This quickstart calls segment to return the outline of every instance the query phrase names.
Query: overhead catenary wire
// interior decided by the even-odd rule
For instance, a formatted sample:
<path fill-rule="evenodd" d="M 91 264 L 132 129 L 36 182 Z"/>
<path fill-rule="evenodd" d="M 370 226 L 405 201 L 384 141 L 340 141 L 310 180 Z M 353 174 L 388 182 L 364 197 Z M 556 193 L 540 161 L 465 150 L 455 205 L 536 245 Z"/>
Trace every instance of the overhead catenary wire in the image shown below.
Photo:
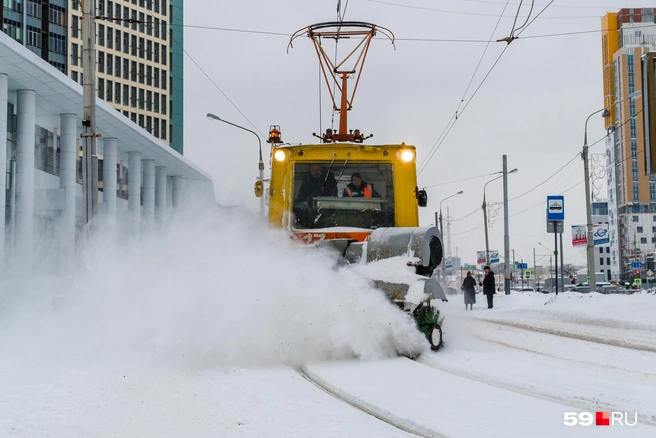
<path fill-rule="evenodd" d="M 425 7 L 409 5 L 379 0 L 366 0 L 370 2 L 398 7 L 421 10 L 431 11 L 440 13 L 460 15 L 479 16 L 496 17 L 500 16 L 498 14 L 478 12 L 455 11 Z M 541 17 L 544 19 L 599 19 L 599 15 L 591 15 L 587 16 L 553 16 Z M 514 18 L 514 15 L 505 15 L 501 18 Z M 545 8 L 549 6 L 548 4 Z"/>

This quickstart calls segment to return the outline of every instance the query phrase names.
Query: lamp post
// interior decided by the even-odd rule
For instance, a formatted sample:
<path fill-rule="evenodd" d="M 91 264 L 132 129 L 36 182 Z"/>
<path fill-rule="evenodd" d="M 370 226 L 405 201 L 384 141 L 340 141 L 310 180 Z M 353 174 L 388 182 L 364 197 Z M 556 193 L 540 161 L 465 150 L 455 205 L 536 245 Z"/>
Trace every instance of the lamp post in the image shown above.
<path fill-rule="evenodd" d="M 606 107 L 594 112 L 587 117 L 584 130 L 584 143 L 581 156 L 584 163 L 584 172 L 585 192 L 586 200 L 585 204 L 586 208 L 587 232 L 587 269 L 591 291 L 596 291 L 596 272 L 594 256 L 594 248 L 591 199 L 590 188 L 590 178 L 588 158 L 587 129 L 587 125 L 590 118 L 594 115 L 603 112 L 604 116 L 608 114 L 608 108 Z M 641 91 L 636 91 L 616 103 L 617 104 L 629 99 L 641 97 Z"/>
<path fill-rule="evenodd" d="M 243 130 L 251 133 L 256 136 L 258 140 L 259 148 L 259 181 L 264 182 L 264 166 L 262 154 L 262 150 L 261 141 L 259 135 L 255 132 L 242 126 L 236 124 L 222 119 L 215 115 L 211 113 L 207 113 L 206 118 L 209 120 L 219 121 Z M 265 201 L 264 196 L 260 196 L 260 213 L 264 218 L 265 212 Z"/>
<path fill-rule="evenodd" d="M 484 184 L 484 192 L 482 208 L 483 209 L 484 217 L 485 244 L 486 252 L 486 264 L 489 265 L 490 263 L 489 247 L 488 228 L 487 210 L 486 197 L 486 188 L 488 184 L 503 177 L 503 175 L 497 177 L 490 180 Z M 508 172 L 509 174 L 517 172 L 519 170 L 516 168 Z M 503 171 L 499 171 L 492 174 L 503 174 Z"/>
<path fill-rule="evenodd" d="M 439 207 L 439 220 L 440 232 L 442 235 L 443 240 L 444 238 L 444 231 L 442 217 L 442 213 L 441 206 L 443 202 L 447 200 L 463 193 L 463 190 L 445 198 L 440 202 Z M 446 282 L 446 271 L 445 267 L 446 263 L 446 254 L 444 251 L 444 244 L 443 247 L 443 257 L 441 273 L 442 273 L 442 280 L 444 284 L 444 287 L 447 287 Z"/>

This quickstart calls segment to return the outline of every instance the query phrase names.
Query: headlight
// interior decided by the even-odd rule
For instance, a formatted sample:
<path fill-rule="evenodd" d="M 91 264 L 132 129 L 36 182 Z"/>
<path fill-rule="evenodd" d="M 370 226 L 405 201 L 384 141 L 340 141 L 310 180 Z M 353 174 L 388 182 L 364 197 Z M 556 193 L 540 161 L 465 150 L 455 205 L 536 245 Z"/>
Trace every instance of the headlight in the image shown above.
<path fill-rule="evenodd" d="M 409 150 L 406 150 L 401 153 L 401 159 L 402 161 L 407 163 L 411 162 L 414 158 L 414 152 Z"/>
<path fill-rule="evenodd" d="M 278 150 L 274 152 L 274 157 L 275 161 L 280 162 L 282 162 L 286 160 L 286 152 L 282 150 Z"/>

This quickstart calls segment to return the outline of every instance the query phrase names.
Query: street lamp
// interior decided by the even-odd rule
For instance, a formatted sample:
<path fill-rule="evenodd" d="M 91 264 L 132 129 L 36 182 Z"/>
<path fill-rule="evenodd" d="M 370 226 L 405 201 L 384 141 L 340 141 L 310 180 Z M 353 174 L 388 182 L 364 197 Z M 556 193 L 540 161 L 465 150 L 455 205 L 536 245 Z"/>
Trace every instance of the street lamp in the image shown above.
<path fill-rule="evenodd" d="M 587 130 L 587 124 L 590 118 L 594 115 L 603 112 L 603 116 L 608 115 L 609 111 L 607 106 L 594 112 L 588 116 L 585 123 L 584 136 L 584 143 L 581 156 L 584 163 L 584 178 L 585 184 L 587 231 L 587 269 L 591 291 L 596 291 L 596 275 L 593 234 L 591 197 L 590 190 L 590 179 L 588 157 Z M 620 103 L 626 100 L 637 98 L 642 96 L 641 91 L 635 91 L 623 99 L 619 100 L 616 104 Z"/>
<path fill-rule="evenodd" d="M 236 124 L 222 119 L 215 115 L 211 113 L 207 113 L 206 118 L 213 121 L 219 121 L 238 128 L 251 133 L 256 136 L 258 140 L 259 148 L 259 180 L 263 185 L 264 179 L 264 166 L 262 154 L 262 150 L 261 141 L 259 135 L 255 132 L 242 126 Z M 264 196 L 260 196 L 260 213 L 264 218 L 265 212 L 265 201 Z"/>
<path fill-rule="evenodd" d="M 440 233 L 442 234 L 443 244 L 444 242 L 444 232 L 442 218 L 442 213 L 441 206 L 443 202 L 447 200 L 456 196 L 465 193 L 462 191 L 458 192 L 445 198 L 440 202 L 439 207 L 439 219 Z M 441 268 L 442 274 L 442 279 L 446 288 L 446 274 L 445 270 L 446 260 L 446 254 L 443 246 L 443 253 L 442 270 Z"/>
<path fill-rule="evenodd" d="M 484 215 L 484 221 L 486 256 L 486 264 L 489 265 L 490 263 L 489 247 L 488 228 L 487 210 L 486 197 L 486 188 L 488 184 L 503 177 L 503 175 L 501 175 L 485 183 L 484 188 L 484 194 L 482 207 Z M 519 170 L 516 168 L 508 172 L 510 174 L 517 172 Z M 495 173 L 492 174 L 503 174 L 503 170 Z"/>

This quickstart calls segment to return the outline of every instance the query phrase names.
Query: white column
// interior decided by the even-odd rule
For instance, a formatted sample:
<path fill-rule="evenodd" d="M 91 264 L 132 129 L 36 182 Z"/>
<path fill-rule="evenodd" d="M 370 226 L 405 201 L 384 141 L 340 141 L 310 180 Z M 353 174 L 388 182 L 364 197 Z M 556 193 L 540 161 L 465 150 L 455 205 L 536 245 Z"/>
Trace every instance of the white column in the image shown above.
<path fill-rule="evenodd" d="M 152 231 L 154 227 L 155 213 L 155 164 L 154 160 L 149 159 L 147 160 L 143 160 L 143 199 L 144 219 L 147 231 Z"/>
<path fill-rule="evenodd" d="M 103 203 L 106 204 L 106 211 L 107 219 L 111 222 L 115 222 L 116 218 L 117 199 L 116 195 L 117 189 L 117 139 L 113 138 L 105 138 L 103 142 Z"/>
<path fill-rule="evenodd" d="M 5 265 L 5 225 L 6 209 L 5 211 L 6 197 L 7 147 L 7 111 L 8 89 L 8 78 L 6 74 L 0 72 L 0 267 Z"/>
<path fill-rule="evenodd" d="M 64 207 L 61 217 L 61 224 L 62 240 L 65 247 L 70 251 L 74 251 L 75 243 L 76 209 L 76 166 L 78 154 L 77 147 L 77 131 L 76 124 L 77 116 L 74 114 L 60 114 L 60 121 L 61 136 L 60 147 L 60 187 L 64 192 Z"/>
<path fill-rule="evenodd" d="M 141 213 L 141 156 L 140 152 L 132 151 L 128 153 L 128 208 L 135 230 L 140 231 Z"/>
<path fill-rule="evenodd" d="M 172 205 L 174 210 L 180 207 L 183 201 L 182 196 L 182 190 L 183 178 L 180 176 L 172 176 Z"/>
<path fill-rule="evenodd" d="M 35 175 L 35 90 L 17 90 L 17 148 L 16 161 L 17 165 L 16 180 L 16 217 L 15 233 L 16 251 L 19 256 L 31 256 L 33 245 L 34 201 Z"/>
<path fill-rule="evenodd" d="M 166 217 L 167 197 L 167 170 L 165 166 L 157 166 L 155 170 L 156 170 L 156 181 L 155 202 L 155 206 L 156 216 L 159 226 L 163 223 Z"/>

